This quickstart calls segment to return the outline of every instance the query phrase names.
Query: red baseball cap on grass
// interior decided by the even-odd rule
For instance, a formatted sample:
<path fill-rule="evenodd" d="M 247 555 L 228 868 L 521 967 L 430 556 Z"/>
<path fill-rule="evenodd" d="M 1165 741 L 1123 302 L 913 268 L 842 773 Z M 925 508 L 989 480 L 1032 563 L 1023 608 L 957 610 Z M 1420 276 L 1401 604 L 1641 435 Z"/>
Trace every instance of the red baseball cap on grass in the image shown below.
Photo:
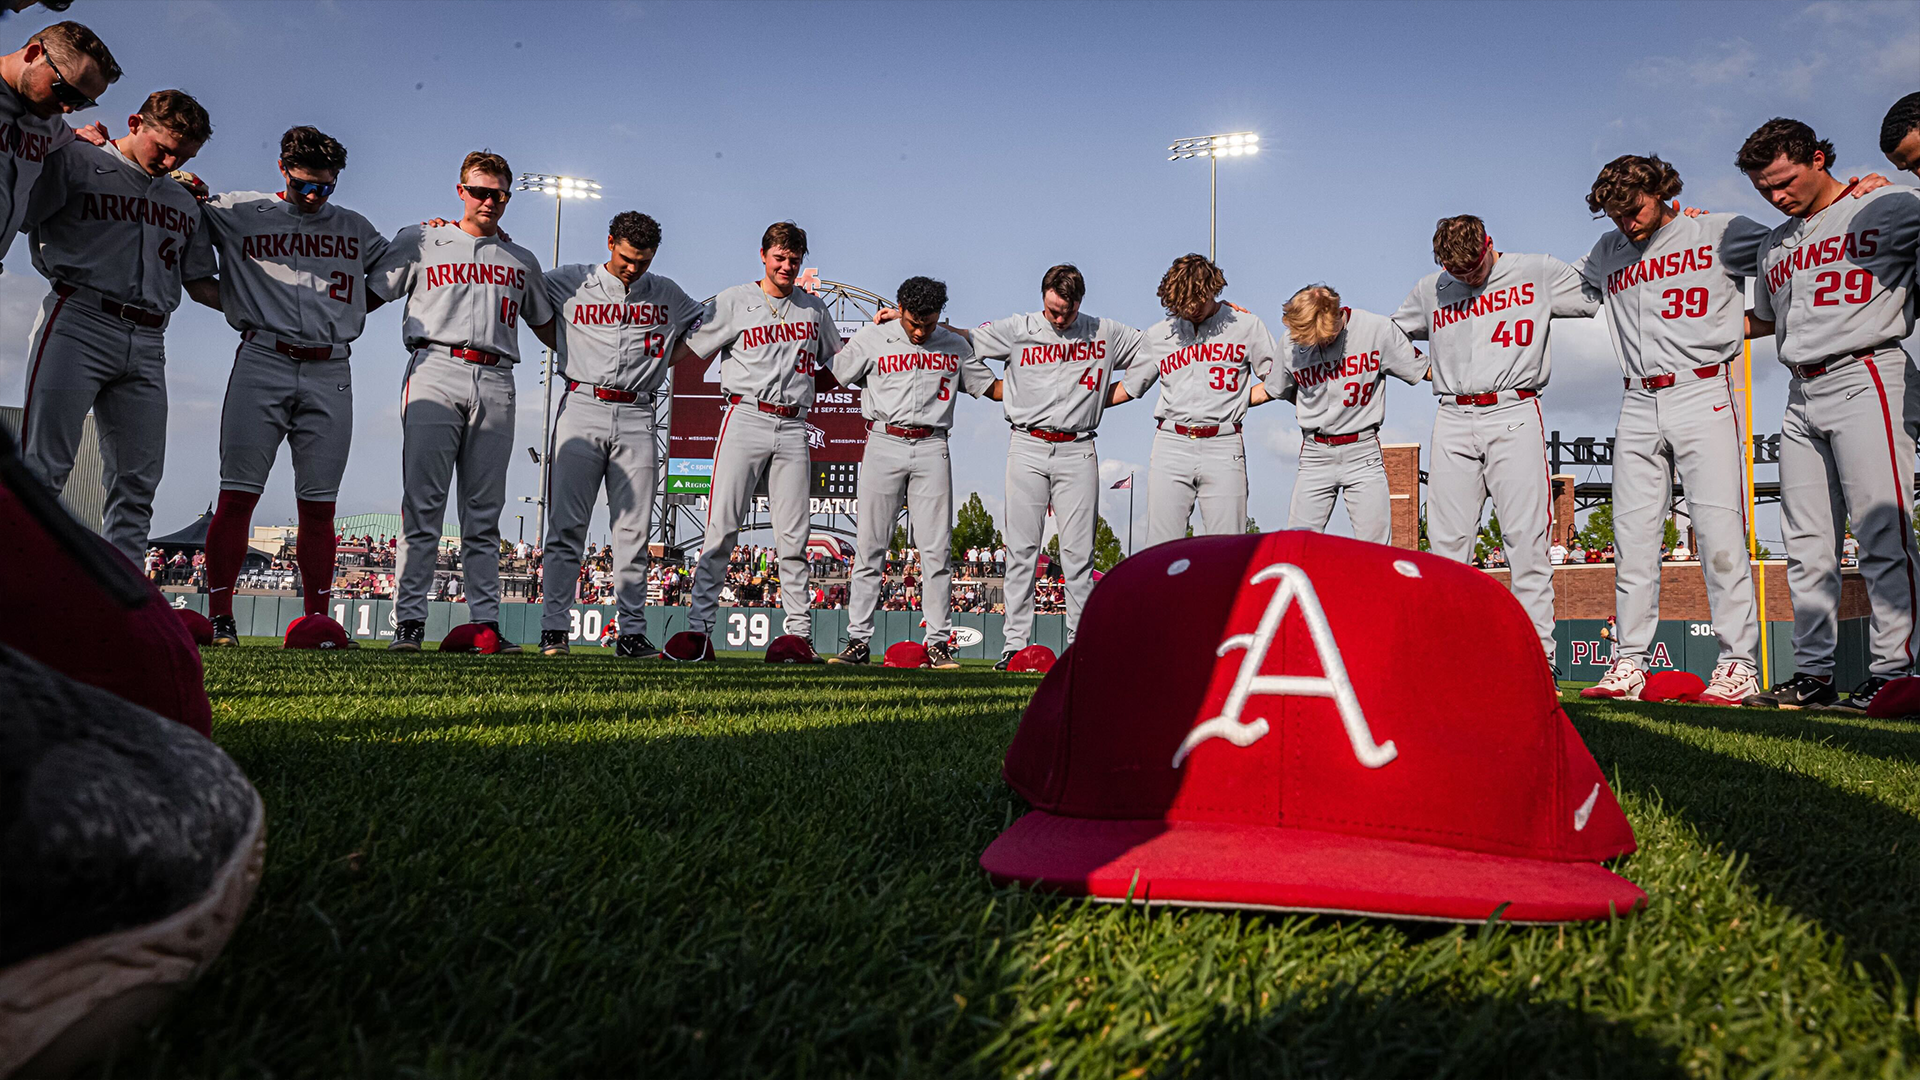
<path fill-rule="evenodd" d="M 1699 676 L 1687 671 L 1674 669 L 1656 672 L 1646 675 L 1639 699 L 1651 703 L 1696 701 L 1707 685 Z"/>
<path fill-rule="evenodd" d="M 439 651 L 495 654 L 499 647 L 499 635 L 490 627 L 471 622 L 452 627 L 440 644 Z"/>
<path fill-rule="evenodd" d="M 1868 705 L 1866 715 L 1871 718 L 1882 719 L 1898 718 L 1920 714 L 1920 677 L 1906 676 L 1893 679 L 1883 686 Z"/>
<path fill-rule="evenodd" d="M 214 636 L 214 628 L 210 620 L 204 615 L 190 608 L 179 608 L 173 610 L 196 644 L 203 647 L 211 644 Z"/>
<path fill-rule="evenodd" d="M 922 668 L 928 665 L 928 654 L 924 643 L 912 641 L 901 641 L 887 648 L 883 657 L 883 667 L 892 668 Z"/>
<path fill-rule="evenodd" d="M 1016 653 L 1009 662 L 1007 668 L 1008 672 L 1029 673 L 1048 673 L 1057 661 L 1056 655 L 1049 647 L 1035 644 L 1027 646 Z"/>
<path fill-rule="evenodd" d="M 352 647 L 351 639 L 341 624 L 324 614 L 308 614 L 294 620 L 289 626 L 285 636 L 283 647 L 289 649 L 318 649 L 322 650 L 343 649 Z"/>
<path fill-rule="evenodd" d="M 1034 807 L 987 848 L 980 863 L 994 878 L 1107 900 L 1360 914 L 1451 921 L 1555 922 L 1603 918 L 1641 906 L 1646 894 L 1599 864 L 1635 850 L 1633 832 L 1599 768 L 1565 715 L 1533 626 L 1508 590 L 1479 571 L 1438 557 L 1302 531 L 1206 537 L 1165 543 L 1123 561 L 1092 593 L 1074 643 L 1039 686 L 1005 759 L 1003 776 Z M 1139 627 L 1166 626 L 1150 666 L 1141 662 Z"/>
<path fill-rule="evenodd" d="M 765 653 L 765 663 L 799 663 L 812 664 L 824 662 L 813 649 L 809 639 L 799 635 L 780 635 L 771 641 Z"/>

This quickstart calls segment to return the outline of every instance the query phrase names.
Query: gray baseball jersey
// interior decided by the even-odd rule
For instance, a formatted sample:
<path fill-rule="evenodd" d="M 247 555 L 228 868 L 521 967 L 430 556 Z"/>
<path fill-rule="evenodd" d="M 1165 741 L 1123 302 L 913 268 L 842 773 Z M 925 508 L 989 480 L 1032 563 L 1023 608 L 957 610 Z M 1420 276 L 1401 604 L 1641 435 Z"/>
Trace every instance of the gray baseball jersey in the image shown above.
<path fill-rule="evenodd" d="M 1065 333 L 1056 330 L 1039 311 L 1002 318 L 972 330 L 972 346 L 978 358 L 1005 362 L 1004 401 L 1006 419 L 1016 428 L 1039 428 L 1081 433 L 1098 428 L 1114 371 L 1129 367 L 1144 341 L 1140 330 L 1117 322 L 1080 313 Z"/>
<path fill-rule="evenodd" d="M 545 291 L 539 262 L 529 251 L 498 236 L 474 237 L 455 224 L 436 227 L 420 225 L 400 229 L 378 264 L 367 275 L 367 287 L 388 301 L 406 297 L 402 337 L 408 348 L 417 350 L 431 344 L 488 352 L 515 362 L 519 360 L 519 326 L 522 319 L 534 327 L 553 319 L 553 307 Z"/>
<path fill-rule="evenodd" d="M 1570 265 L 1547 255 L 1502 252 L 1482 286 L 1472 289 L 1443 271 L 1425 276 L 1412 290 L 1392 319 L 1410 339 L 1431 341 L 1433 385 L 1437 396 L 1474 395 L 1507 390 L 1536 390 L 1548 384 L 1551 362 L 1548 344 L 1551 320 L 1556 317 L 1591 317 L 1598 311 L 1598 299 L 1586 295 L 1583 281 Z"/>
<path fill-rule="evenodd" d="M 11 86 L 0 80 L 0 258 L 4 257 L 21 225 L 33 190 L 47 156 L 74 138 L 73 132 L 60 116 L 45 118 L 37 116 Z"/>
<path fill-rule="evenodd" d="M 363 330 L 366 306 L 362 279 L 386 254 L 387 239 L 360 214 L 330 202 L 307 214 L 277 193 L 235 192 L 214 196 L 201 207 L 219 258 L 221 306 L 230 325 L 238 330 L 267 332 L 292 345 L 343 345 L 356 340 Z"/>
<path fill-rule="evenodd" d="M 90 288 L 116 301 L 156 313 L 171 313 L 180 305 L 183 281 L 213 276 L 216 264 L 198 201 L 171 176 L 154 177 L 111 144 L 101 148 L 82 141 L 69 141 L 47 157 L 23 219 L 29 235 L 33 265 L 48 281 Z"/>
<path fill-rule="evenodd" d="M 707 305 L 697 328 L 685 338 L 691 351 L 704 358 L 721 352 L 720 382 L 724 393 L 787 407 L 812 408 L 816 373 L 826 367 L 841 345 L 837 326 L 823 300 L 800 288 L 784 298 L 772 298 L 755 282 L 727 288 Z"/>
<path fill-rule="evenodd" d="M 546 294 L 559 315 L 558 370 L 568 380 L 640 393 L 651 392 L 662 384 L 676 344 L 701 315 L 701 308 L 670 278 L 646 272 L 627 287 L 602 264 L 568 264 L 544 275 Z"/>
<path fill-rule="evenodd" d="M 1755 316 L 1774 322 L 1779 359 L 1787 365 L 1802 365 L 1876 348 L 1910 336 L 1914 327 L 1914 311 L 1909 302 L 1914 282 L 1916 247 L 1920 247 L 1920 193 L 1911 188 L 1889 186 L 1855 199 L 1849 190 L 1812 218 L 1793 218 L 1774 229 L 1764 245 L 1760 286 L 1755 293 Z"/>
<path fill-rule="evenodd" d="M 1695 217 L 1677 216 L 1641 244 L 1630 240 L 1617 228 L 1603 235 L 1575 267 L 1591 295 L 1603 300 L 1616 354 L 1626 377 L 1639 379 L 1727 362 L 1737 353 L 1744 334 L 1744 277 L 1754 273 L 1767 228 L 1740 215 L 1716 213 Z"/>
<path fill-rule="evenodd" d="M 1418 384 L 1429 369 L 1427 359 L 1417 354 L 1408 337 L 1387 317 L 1363 310 L 1347 308 L 1345 326 L 1332 342 L 1317 347 L 1291 346 L 1268 390 L 1277 399 L 1291 389 L 1299 425 L 1303 430 L 1331 436 L 1349 434 L 1379 427 L 1384 421 L 1385 406 L 1384 379 L 1388 373 L 1410 384 Z"/>
<path fill-rule="evenodd" d="M 943 327 L 935 329 L 924 344 L 914 345 L 898 321 L 864 326 L 837 352 L 832 364 L 833 377 L 844 386 L 863 385 L 862 414 L 869 421 L 908 427 L 931 427 L 944 431 L 951 427 L 958 392 L 978 397 L 991 387 L 993 375 L 984 362 L 976 357 L 966 338 Z"/>
<path fill-rule="evenodd" d="M 1122 383 L 1133 398 L 1141 398 L 1156 381 L 1162 386 L 1154 414 L 1157 420 L 1185 425 L 1229 425 L 1243 422 L 1252 385 L 1268 377 L 1278 353 L 1272 334 L 1258 317 L 1222 303 L 1214 316 L 1199 325 L 1171 316 L 1150 326 L 1143 334 L 1140 359 L 1129 367 Z"/>

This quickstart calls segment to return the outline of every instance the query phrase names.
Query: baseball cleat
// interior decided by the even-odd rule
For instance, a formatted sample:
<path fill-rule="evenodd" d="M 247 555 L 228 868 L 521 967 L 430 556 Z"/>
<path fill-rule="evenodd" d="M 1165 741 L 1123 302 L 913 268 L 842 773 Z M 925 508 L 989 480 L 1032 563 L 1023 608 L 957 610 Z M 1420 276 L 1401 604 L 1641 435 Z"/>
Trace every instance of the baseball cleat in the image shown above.
<path fill-rule="evenodd" d="M 1646 676 L 1636 661 L 1629 658 L 1621 658 L 1614 662 L 1604 677 L 1594 686 L 1580 690 L 1580 696 L 1585 699 L 1611 699 L 1638 700 L 1646 683 Z"/>
<path fill-rule="evenodd" d="M 425 627 L 424 620 L 405 620 L 398 623 L 395 638 L 388 646 L 389 651 L 414 652 L 421 651 L 424 643 Z"/>
<path fill-rule="evenodd" d="M 495 654 L 518 654 L 524 651 L 522 646 L 508 638 L 501 632 L 497 622 L 483 622 L 477 624 L 493 631 L 497 639 Z"/>
<path fill-rule="evenodd" d="M 547 656 L 568 655 L 570 648 L 567 632 L 558 630 L 542 630 L 539 646 L 542 655 Z"/>
<path fill-rule="evenodd" d="M 1757 673 L 1752 665 L 1742 661 L 1726 661 L 1716 666 L 1708 686 L 1695 700 L 1699 703 L 1723 706 L 1740 706 L 1759 692 Z"/>
<path fill-rule="evenodd" d="M 703 632 L 683 631 L 672 636 L 661 654 L 669 660 L 692 663 L 714 662 L 717 658 L 709 635 Z"/>
<path fill-rule="evenodd" d="M 1007 671 L 1011 662 L 1019 651 L 1010 649 L 1005 652 L 1000 660 L 994 665 L 994 669 L 1000 671 Z"/>
<path fill-rule="evenodd" d="M 1809 674 L 1799 674 L 1792 679 L 1777 685 L 1768 691 L 1748 698 L 1746 704 L 1754 707 L 1792 710 L 1823 707 L 1836 703 L 1838 696 L 1829 679 L 1823 680 Z"/>
<path fill-rule="evenodd" d="M 930 668 L 946 670 L 957 669 L 962 665 L 953 657 L 947 642 L 943 641 L 928 641 L 925 646 L 927 657 L 927 664 Z"/>
<path fill-rule="evenodd" d="M 617 657 L 644 659 L 656 658 L 662 654 L 644 634 L 623 634 L 618 636 L 614 652 Z"/>
<path fill-rule="evenodd" d="M 1850 693 L 1846 698 L 1833 703 L 1827 707 L 1834 710 L 1862 714 L 1866 713 L 1876 695 L 1891 681 L 1891 677 L 1879 676 L 1870 676 Z"/>
<path fill-rule="evenodd" d="M 0 726 L 0 759 L 7 762 L 9 797 L 0 804 L 0 835 L 6 836 L 6 936 L 0 946 L 0 1076 L 70 1076 L 118 1050 L 139 1054 L 140 1028 L 221 953 L 254 896 L 264 861 L 266 825 L 262 801 L 236 764 L 211 741 L 184 725 L 43 667 L 20 653 L 0 647 L 0 696 L 10 704 L 6 724 Z"/>
<path fill-rule="evenodd" d="M 846 647 L 837 655 L 827 658 L 827 663 L 836 664 L 863 665 L 869 663 L 871 657 L 869 643 L 865 640 L 850 640 Z"/>
<path fill-rule="evenodd" d="M 240 644 L 235 617 L 230 614 L 212 617 L 213 635 L 209 645 L 213 647 L 232 647 Z"/>
<path fill-rule="evenodd" d="M 767 663 L 799 664 L 823 664 L 827 662 L 816 653 L 808 637 L 801 635 L 790 635 L 784 634 L 776 638 L 769 644 L 765 657 Z"/>

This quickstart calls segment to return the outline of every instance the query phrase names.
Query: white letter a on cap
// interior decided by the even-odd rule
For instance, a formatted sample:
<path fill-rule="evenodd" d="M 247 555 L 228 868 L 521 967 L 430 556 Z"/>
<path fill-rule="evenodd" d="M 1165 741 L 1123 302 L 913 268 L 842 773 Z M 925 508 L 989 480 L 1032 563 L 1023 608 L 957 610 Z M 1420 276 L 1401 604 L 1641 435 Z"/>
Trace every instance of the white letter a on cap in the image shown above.
<path fill-rule="evenodd" d="M 1248 580 L 1251 585 L 1278 577 L 1280 581 L 1254 633 L 1230 636 L 1217 647 L 1217 657 L 1237 648 L 1246 651 L 1221 714 L 1197 725 L 1187 735 L 1171 761 L 1176 770 L 1195 746 L 1211 738 L 1222 738 L 1241 748 L 1252 744 L 1270 731 L 1265 718 L 1244 724 L 1239 719 L 1249 696 L 1260 695 L 1322 697 L 1333 699 L 1357 761 L 1369 768 L 1379 768 L 1398 757 L 1394 742 L 1376 743 L 1352 688 L 1339 649 L 1308 575 L 1294 564 L 1280 563 L 1265 567 Z M 1325 677 L 1258 674 L 1286 612 L 1297 598 Z"/>

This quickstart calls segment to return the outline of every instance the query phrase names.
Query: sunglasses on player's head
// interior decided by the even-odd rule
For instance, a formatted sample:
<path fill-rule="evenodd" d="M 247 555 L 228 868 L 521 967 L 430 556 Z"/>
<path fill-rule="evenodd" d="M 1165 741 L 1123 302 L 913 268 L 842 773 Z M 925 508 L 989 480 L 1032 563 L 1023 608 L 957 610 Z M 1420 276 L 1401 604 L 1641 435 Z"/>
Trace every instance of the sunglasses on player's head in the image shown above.
<path fill-rule="evenodd" d="M 311 197 L 328 198 L 336 189 L 337 184 L 312 181 L 300 180 L 289 176 L 287 180 L 287 188 L 290 193 L 300 197 Z"/>
<path fill-rule="evenodd" d="M 468 196 L 479 201 L 497 201 L 504 205 L 510 198 L 510 192 L 506 189 L 482 186 L 461 184 L 461 186 Z"/>
<path fill-rule="evenodd" d="M 95 106 L 97 101 L 83 93 L 66 81 L 43 42 L 43 56 L 55 76 L 51 86 L 53 94 L 62 105 L 73 111 L 79 111 Z"/>

